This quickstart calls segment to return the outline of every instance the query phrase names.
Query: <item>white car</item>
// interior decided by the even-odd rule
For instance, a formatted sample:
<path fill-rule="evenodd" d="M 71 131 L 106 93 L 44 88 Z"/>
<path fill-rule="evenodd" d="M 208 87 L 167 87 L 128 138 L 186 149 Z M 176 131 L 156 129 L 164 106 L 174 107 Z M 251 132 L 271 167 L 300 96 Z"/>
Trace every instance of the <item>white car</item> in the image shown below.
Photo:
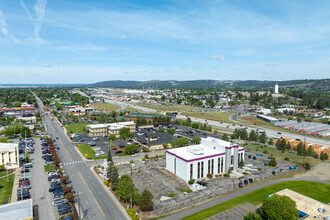
<path fill-rule="evenodd" d="M 134 157 L 138 156 L 138 154 L 133 154 L 132 157 Z"/>

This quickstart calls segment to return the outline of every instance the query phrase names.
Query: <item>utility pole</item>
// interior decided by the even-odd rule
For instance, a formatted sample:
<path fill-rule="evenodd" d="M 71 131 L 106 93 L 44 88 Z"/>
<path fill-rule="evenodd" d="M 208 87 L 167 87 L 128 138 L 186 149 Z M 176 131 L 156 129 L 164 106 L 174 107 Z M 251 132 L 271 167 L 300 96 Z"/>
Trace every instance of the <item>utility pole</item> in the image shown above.
<path fill-rule="evenodd" d="M 133 204 L 132 199 L 132 163 L 131 165 L 130 176 L 131 182 L 131 186 L 130 184 L 131 190 L 131 208 L 133 208 L 132 202 Z"/>
<path fill-rule="evenodd" d="M 304 142 L 303 155 L 303 167 L 305 163 L 305 158 L 306 144 L 306 138 L 304 138 Z"/>

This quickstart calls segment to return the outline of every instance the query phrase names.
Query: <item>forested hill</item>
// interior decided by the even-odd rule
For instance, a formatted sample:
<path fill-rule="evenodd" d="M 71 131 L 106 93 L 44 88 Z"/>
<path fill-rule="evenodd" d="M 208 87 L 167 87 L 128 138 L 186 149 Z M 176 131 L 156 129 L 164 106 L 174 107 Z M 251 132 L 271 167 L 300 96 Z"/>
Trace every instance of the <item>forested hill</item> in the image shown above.
<path fill-rule="evenodd" d="M 161 81 L 157 80 L 149 81 L 123 81 L 119 80 L 107 81 L 100 82 L 88 85 L 94 87 L 102 87 L 125 88 L 163 88 L 221 88 L 236 87 L 247 88 L 251 87 L 260 88 L 274 87 L 276 83 L 281 87 L 296 88 L 305 88 L 313 90 L 317 90 L 330 91 L 330 79 L 309 80 L 300 80 L 278 81 L 269 81 L 249 80 L 245 81 L 233 80 L 202 80 L 180 81 L 171 80 Z"/>

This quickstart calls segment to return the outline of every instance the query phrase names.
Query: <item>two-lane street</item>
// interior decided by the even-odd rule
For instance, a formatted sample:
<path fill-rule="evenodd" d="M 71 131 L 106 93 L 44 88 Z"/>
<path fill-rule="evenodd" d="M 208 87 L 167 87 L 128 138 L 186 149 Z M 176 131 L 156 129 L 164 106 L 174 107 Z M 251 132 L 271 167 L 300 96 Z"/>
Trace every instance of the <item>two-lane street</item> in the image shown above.
<path fill-rule="evenodd" d="M 51 115 L 46 115 L 44 111 L 40 108 L 41 114 L 44 114 L 43 121 L 46 127 L 48 133 L 52 138 L 56 140 L 55 145 L 60 148 L 59 154 L 62 164 L 68 164 L 63 167 L 68 176 L 69 175 L 73 188 L 79 197 L 80 215 L 82 219 L 116 219 L 120 220 L 124 219 L 128 219 L 128 215 L 122 212 L 123 208 L 118 207 L 114 200 L 110 197 L 108 193 L 97 179 L 85 162 L 74 148 L 68 138 L 64 133 L 60 123 Z M 42 106 L 40 101 L 38 98 L 38 105 Z"/>

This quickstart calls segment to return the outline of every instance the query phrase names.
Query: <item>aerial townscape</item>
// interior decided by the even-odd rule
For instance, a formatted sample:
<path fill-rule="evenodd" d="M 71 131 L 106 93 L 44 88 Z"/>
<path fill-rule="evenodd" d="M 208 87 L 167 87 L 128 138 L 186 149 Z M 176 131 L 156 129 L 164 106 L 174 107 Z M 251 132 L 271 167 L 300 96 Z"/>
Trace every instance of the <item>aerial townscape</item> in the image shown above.
<path fill-rule="evenodd" d="M 89 1 L 5 0 L 0 3 L 0 220 L 142 220 L 153 219 L 176 220 L 228 219 L 237 220 L 265 220 L 330 219 L 330 10 L 330 1 L 224 0 L 163 0 L 155 1 L 117 0 L 109 1 L 99 0 Z"/>

